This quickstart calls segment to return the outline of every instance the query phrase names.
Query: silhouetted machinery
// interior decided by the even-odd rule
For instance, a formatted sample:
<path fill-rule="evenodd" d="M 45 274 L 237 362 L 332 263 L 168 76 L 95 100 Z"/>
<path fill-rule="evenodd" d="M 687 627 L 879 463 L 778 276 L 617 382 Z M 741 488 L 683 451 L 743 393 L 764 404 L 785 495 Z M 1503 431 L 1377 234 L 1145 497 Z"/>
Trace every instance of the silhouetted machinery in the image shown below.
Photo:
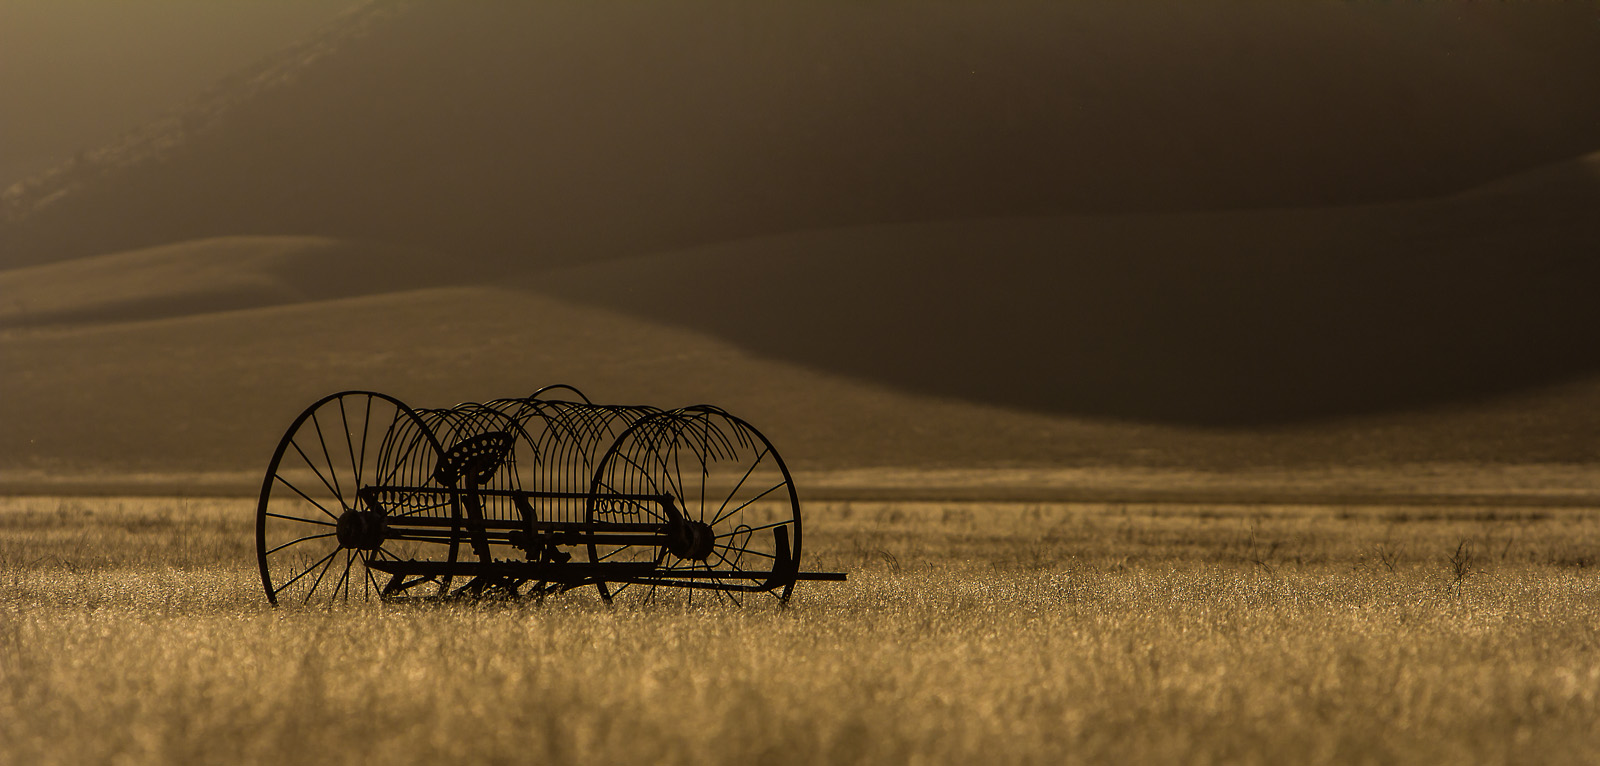
<path fill-rule="evenodd" d="M 257 511 L 257 550 L 263 585 L 272 604 L 466 597 L 535 597 L 594 585 L 602 598 L 707 600 L 736 605 L 764 595 L 786 601 L 798 580 L 845 580 L 844 573 L 800 572 L 801 513 L 789 470 L 770 442 L 749 423 L 707 404 L 677 409 L 592 404 L 578 389 L 563 385 L 544 388 L 528 397 L 462 404 L 446 409 L 412 409 L 393 397 L 363 390 L 331 394 L 312 405 L 293 422 L 278 445 L 265 475 Z"/>

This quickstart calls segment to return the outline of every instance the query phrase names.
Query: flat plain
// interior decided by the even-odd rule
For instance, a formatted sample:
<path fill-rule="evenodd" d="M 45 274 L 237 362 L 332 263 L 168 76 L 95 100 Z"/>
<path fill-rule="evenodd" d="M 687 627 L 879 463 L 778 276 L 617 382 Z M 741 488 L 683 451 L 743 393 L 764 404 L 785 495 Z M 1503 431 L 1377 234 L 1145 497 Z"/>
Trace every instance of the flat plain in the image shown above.
<path fill-rule="evenodd" d="M 606 607 L 589 590 L 533 602 L 270 608 L 254 566 L 252 501 L 243 499 L 0 497 L 0 763 L 508 763 L 538 760 L 595 763 L 1592 763 L 1600 752 L 1600 541 L 1589 508 L 1536 507 L 832 502 L 806 506 L 805 568 L 849 570 L 849 583 L 801 583 L 791 604 Z"/>

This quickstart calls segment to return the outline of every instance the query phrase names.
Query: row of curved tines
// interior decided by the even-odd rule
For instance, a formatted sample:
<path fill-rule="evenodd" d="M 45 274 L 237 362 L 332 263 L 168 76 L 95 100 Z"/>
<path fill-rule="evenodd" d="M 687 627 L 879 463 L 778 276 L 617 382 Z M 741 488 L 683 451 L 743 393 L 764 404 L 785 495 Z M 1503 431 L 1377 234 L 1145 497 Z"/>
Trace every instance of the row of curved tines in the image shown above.
<path fill-rule="evenodd" d="M 721 453 L 734 451 L 733 441 L 744 442 L 749 438 L 740 427 L 731 436 L 713 424 L 707 416 L 727 416 L 720 408 L 703 405 L 670 411 L 650 406 L 594 404 L 571 386 L 545 388 L 528 397 L 462 403 L 450 408 L 417 410 L 415 414 L 443 451 L 472 436 L 501 431 L 513 435 L 513 448 L 482 489 L 581 494 L 590 492 L 600 461 L 622 435 L 641 420 L 660 415 L 653 423 L 660 424 L 637 440 L 645 447 L 680 438 L 696 452 Z M 384 442 L 382 474 L 399 486 L 429 486 L 438 459 L 433 449 L 420 446 L 428 441 L 411 418 L 400 418 Z M 583 522 L 587 503 L 580 497 L 534 499 L 540 521 Z M 438 494 L 393 497 L 391 512 L 448 513 L 447 509 L 428 507 L 440 503 Z M 501 520 L 521 518 L 512 498 L 492 495 L 482 498 L 485 518 Z M 551 388 L 570 389 L 582 402 L 542 397 Z M 611 488 L 620 491 L 647 493 L 661 491 L 651 483 Z M 713 454 L 698 455 L 701 461 L 711 461 Z"/>
<path fill-rule="evenodd" d="M 661 411 L 654 407 L 607 405 L 527 397 L 463 403 L 447 409 L 422 410 L 418 413 L 444 450 L 463 440 L 486 433 L 503 432 L 513 435 L 513 447 L 500 467 L 482 487 L 486 489 L 571 493 L 588 493 L 598 461 L 615 440 L 635 422 Z M 586 503 L 580 498 L 541 498 L 533 500 L 542 521 L 582 522 Z M 491 519 L 515 519 L 520 517 L 512 498 L 492 495 L 483 499 L 484 515 Z"/>

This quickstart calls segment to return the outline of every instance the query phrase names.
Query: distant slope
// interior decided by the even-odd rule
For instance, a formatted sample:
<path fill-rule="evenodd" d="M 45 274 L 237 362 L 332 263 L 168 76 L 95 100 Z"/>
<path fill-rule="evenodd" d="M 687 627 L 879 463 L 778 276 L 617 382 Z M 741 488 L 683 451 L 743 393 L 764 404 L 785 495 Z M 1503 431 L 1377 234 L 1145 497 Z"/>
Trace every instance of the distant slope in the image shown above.
<path fill-rule="evenodd" d="M 1441 194 L 1600 146 L 1600 56 L 1591 4 L 1291 3 L 1220 0 L 942 2 L 938 0 L 625 3 L 415 0 L 371 5 L 320 36 L 222 84 L 190 110 L 6 195 L 0 231 L 0 269 L 220 236 L 309 235 L 429 248 L 490 267 L 567 263 L 803 229 L 954 218 L 1368 203 Z"/>
<path fill-rule="evenodd" d="M 383 292 L 443 281 L 458 274 L 434 254 L 309 237 L 231 237 L 195 241 L 0 272 L 0 328 L 76 324 L 112 323 L 192 315 Z"/>
<path fill-rule="evenodd" d="M 536 288 L 727 338 L 762 355 L 862 377 L 911 391 L 1044 411 L 1213 425 L 1241 425 L 1310 419 L 1471 399 L 1591 373 L 1600 366 L 1592 335 L 1600 323 L 1600 304 L 1591 297 L 1600 280 L 1600 154 L 1455 196 L 1426 202 L 1320 209 L 1155 216 L 1064 217 L 870 226 L 755 239 L 538 275 Z"/>
<path fill-rule="evenodd" d="M 763 428 L 798 471 L 843 473 L 813 482 L 825 493 L 885 486 L 933 494 L 963 492 L 999 497 L 1041 486 L 1050 492 L 1150 490 L 1170 471 L 1244 472 L 1244 483 L 1328 491 L 1350 470 L 1372 474 L 1358 484 L 1427 491 L 1495 488 L 1529 479 L 1491 466 L 1457 486 L 1445 486 L 1460 468 L 1435 475 L 1418 463 L 1518 465 L 1591 462 L 1600 425 L 1600 377 L 1466 406 L 1267 429 L 1196 429 L 1027 413 L 983 404 L 910 394 L 755 356 L 701 334 L 651 325 L 626 316 L 511 290 L 455 288 L 317 302 L 106 326 L 0 331 L 0 357 L 9 372 L 0 381 L 0 489 L 35 486 L 95 488 L 130 473 L 185 474 L 224 472 L 229 490 L 249 491 L 283 431 L 299 411 L 325 393 L 352 387 L 388 391 L 419 407 L 523 394 L 550 382 L 573 382 L 599 401 L 680 405 L 705 401 L 723 406 Z M 1216 479 L 1189 477 L 1183 481 L 1216 488 Z M 1581 489 L 1567 476 L 1558 486 Z M 214 485 L 177 488 L 210 492 Z"/>
<path fill-rule="evenodd" d="M 0 190 L 84 152 L 92 151 L 123 133 L 184 105 L 222 77 L 296 42 L 362 0 L 160 0 L 156 2 L 107 2 L 103 0 L 8 0 L 0 3 L 0 30 L 4 30 L 4 45 L 0 45 L 0 103 L 4 103 L 4 151 L 0 151 Z"/>

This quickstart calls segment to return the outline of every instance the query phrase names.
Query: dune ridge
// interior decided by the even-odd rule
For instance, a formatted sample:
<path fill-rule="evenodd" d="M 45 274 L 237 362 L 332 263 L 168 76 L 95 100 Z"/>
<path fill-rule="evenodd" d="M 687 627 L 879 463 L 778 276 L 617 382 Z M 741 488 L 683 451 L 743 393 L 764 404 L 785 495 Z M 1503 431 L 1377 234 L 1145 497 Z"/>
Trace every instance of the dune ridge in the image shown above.
<path fill-rule="evenodd" d="M 420 408 L 527 393 L 549 382 L 572 382 L 600 401 L 671 406 L 710 401 L 762 427 L 793 465 L 836 494 L 860 490 L 860 478 L 836 472 L 883 468 L 980 472 L 976 479 L 928 481 L 993 494 L 996 480 L 1062 493 L 1061 481 L 994 474 L 995 469 L 1084 469 L 1143 466 L 1159 472 L 1230 473 L 1279 469 L 1286 478 L 1346 465 L 1403 480 L 1420 464 L 1450 465 L 1459 476 L 1494 465 L 1583 464 L 1593 457 L 1593 434 L 1600 425 L 1600 377 L 1470 403 L 1269 428 L 1203 428 L 1046 414 L 914 393 L 751 354 L 715 337 L 513 289 L 462 287 L 386 294 L 115 324 L 0 331 L 0 352 L 9 368 L 0 397 L 0 483 L 15 489 L 105 484 L 181 489 L 161 477 L 176 473 L 227 474 L 193 484 L 238 492 L 236 478 L 260 469 L 287 424 L 310 402 L 337 389 L 385 390 Z M 1486 493 L 1498 485 L 1484 475 L 1472 481 Z M 153 477 L 117 483 L 115 476 Z M 878 483 L 906 488 L 898 478 Z"/>
<path fill-rule="evenodd" d="M 1586 336 L 1600 321 L 1600 310 L 1585 296 L 1600 279 L 1600 154 L 1592 154 L 1455 195 L 1414 202 L 1323 208 L 1154 215 L 1040 217 L 868 226 L 763 238 L 575 267 L 538 275 L 535 288 L 721 336 L 760 354 L 863 377 L 908 390 L 1049 412 L 1225 426 L 1295 421 L 1477 398 L 1590 374 L 1600 362 Z"/>
<path fill-rule="evenodd" d="M 548 382 L 577 383 L 606 401 L 723 405 L 769 427 L 805 470 L 1141 466 L 1164 470 L 1573 463 L 1591 460 L 1600 359 L 1587 336 L 1599 323 L 1600 167 L 1600 53 L 1577 5 L 1533 5 L 1007 2 L 544 3 L 415 1 L 369 4 L 306 44 L 222 84 L 191 111 L 12 192 L 0 204 L 0 471 L 13 476 L 236 474 L 257 463 L 301 406 L 334 389 L 377 388 L 424 406 L 526 393 Z"/>
<path fill-rule="evenodd" d="M 1600 98 L 1587 73 L 1600 70 L 1589 10 L 1575 4 L 1500 6 L 1149 2 L 862 3 L 461 3 L 419 1 L 368 5 L 325 34 L 228 83 L 183 115 L 52 179 L 8 193 L 0 235 L 0 267 L 14 267 L 218 236 L 309 235 L 433 248 L 496 266 L 558 265 L 788 231 L 890 222 L 1108 212 L 1167 212 L 1376 203 L 1447 193 L 1600 147 Z"/>
<path fill-rule="evenodd" d="M 0 328 L 111 323 L 178 317 L 363 295 L 444 283 L 462 274 L 435 253 L 316 237 L 218 237 L 0 272 L 0 293 L 10 299 L 0 304 Z"/>

